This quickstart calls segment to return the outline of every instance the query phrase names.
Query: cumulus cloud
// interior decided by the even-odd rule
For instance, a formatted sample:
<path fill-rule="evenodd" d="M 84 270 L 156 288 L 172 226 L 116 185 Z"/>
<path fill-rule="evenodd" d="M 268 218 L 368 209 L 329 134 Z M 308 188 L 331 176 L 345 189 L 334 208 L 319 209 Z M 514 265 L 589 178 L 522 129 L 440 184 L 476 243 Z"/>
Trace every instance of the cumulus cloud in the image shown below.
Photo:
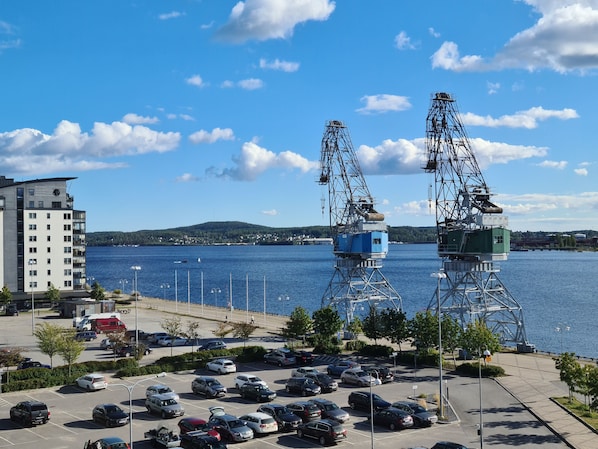
<path fill-rule="evenodd" d="M 182 16 L 185 15 L 185 14 L 178 11 L 172 11 L 168 13 L 159 14 L 158 18 L 161 20 L 168 20 L 177 18 Z"/>
<path fill-rule="evenodd" d="M 574 173 L 580 176 L 587 176 L 588 174 L 588 170 L 585 168 L 576 168 L 578 169 L 574 169 Z"/>
<path fill-rule="evenodd" d="M 568 164 L 567 161 L 551 161 L 545 160 L 538 164 L 538 166 L 545 168 L 549 168 L 562 170 L 562 169 L 566 168 L 567 164 Z"/>
<path fill-rule="evenodd" d="M 205 85 L 200 75 L 193 75 L 185 80 L 186 83 L 197 87 L 204 87 Z"/>
<path fill-rule="evenodd" d="M 241 88 L 247 90 L 255 90 L 260 89 L 262 88 L 264 84 L 262 80 L 254 78 L 250 78 L 250 79 L 241 80 L 237 82 L 237 85 Z"/>
<path fill-rule="evenodd" d="M 125 163 L 106 163 L 100 159 L 143 154 L 153 152 L 164 152 L 173 150 L 178 146 L 181 134 L 172 132 L 158 132 L 141 125 L 132 126 L 123 122 L 113 122 L 109 124 L 96 122 L 90 133 L 82 132 L 79 124 L 63 120 L 57 126 L 51 136 L 38 130 L 26 128 L 0 133 L 0 164 L 5 171 L 27 175 L 36 175 L 61 171 L 81 171 L 124 167 Z"/>
<path fill-rule="evenodd" d="M 279 215 L 279 213 L 276 209 L 272 209 L 270 210 L 263 210 L 261 213 L 264 215 L 271 216 L 275 216 Z"/>
<path fill-rule="evenodd" d="M 457 43 L 445 41 L 432 57 L 432 67 L 455 71 L 481 71 L 488 70 L 521 69 L 532 71 L 547 69 L 562 73 L 573 71 L 584 73 L 589 70 L 598 68 L 598 43 L 594 37 L 598 34 L 598 3 L 594 0 L 561 0 L 557 1 L 535 0 L 522 0 L 531 6 L 538 15 L 538 19 L 533 26 L 514 35 L 497 54 L 484 58 L 478 55 L 470 55 L 460 56 Z"/>
<path fill-rule="evenodd" d="M 405 31 L 401 31 L 398 35 L 395 36 L 394 42 L 397 49 L 402 50 L 412 50 L 416 48 L 416 46 L 411 42 L 411 38 L 409 37 Z"/>
<path fill-rule="evenodd" d="M 273 39 L 285 39 L 292 36 L 297 25 L 308 21 L 326 21 L 335 8 L 335 3 L 328 0 L 310 0 L 290 1 L 268 0 L 247 0 L 236 3 L 231 12 L 227 23 L 216 32 L 216 37 L 227 42 L 238 44 L 251 40 L 262 41 Z"/>
<path fill-rule="evenodd" d="M 586 215 L 588 210 L 594 210 L 598 209 L 598 192 L 582 192 L 582 193 L 571 195 L 565 195 L 530 193 L 520 195 L 506 194 L 497 194 L 495 197 L 497 203 L 502 206 L 505 213 L 509 215 L 527 215 L 557 211 L 567 211 L 572 214 L 578 214 L 577 217 Z"/>
<path fill-rule="evenodd" d="M 364 96 L 359 100 L 366 105 L 365 106 L 356 110 L 358 112 L 363 114 L 380 113 L 384 113 L 390 111 L 403 111 L 411 108 L 411 105 L 407 97 L 387 94 L 380 94 L 378 95 Z"/>
<path fill-rule="evenodd" d="M 501 86 L 500 83 L 497 83 L 487 82 L 488 92 L 489 95 L 493 95 L 497 93 Z"/>
<path fill-rule="evenodd" d="M 215 142 L 219 140 L 234 140 L 235 137 L 232 129 L 228 128 L 223 129 L 219 128 L 215 128 L 211 131 L 200 130 L 194 133 L 189 136 L 189 139 L 192 143 L 197 144 L 207 143 L 210 144 Z"/>
<path fill-rule="evenodd" d="M 296 72 L 299 68 L 299 63 L 293 62 L 283 61 L 276 59 L 273 61 L 268 61 L 262 58 L 259 62 L 259 67 L 265 69 L 279 70 L 286 72 Z"/>
<path fill-rule="evenodd" d="M 180 176 L 176 177 L 175 182 L 180 183 L 195 182 L 199 181 L 199 178 L 189 173 L 185 173 Z"/>
<path fill-rule="evenodd" d="M 241 181 L 253 181 L 266 171 L 272 169 L 297 169 L 303 173 L 310 171 L 319 169 L 319 161 L 310 161 L 298 154 L 290 151 L 284 151 L 278 154 L 259 146 L 254 142 L 245 142 L 241 148 L 241 152 L 238 156 L 232 157 L 235 167 L 226 169 L 219 171 L 212 167 L 207 170 L 208 174 L 224 177 L 228 177 L 234 180 Z"/>
<path fill-rule="evenodd" d="M 434 27 L 429 27 L 428 29 L 428 33 L 433 37 L 437 38 L 441 36 L 442 35 L 433 28 Z"/>
<path fill-rule="evenodd" d="M 156 117 L 145 117 L 132 113 L 128 113 L 123 117 L 123 121 L 128 124 L 154 124 L 159 122 L 159 119 Z"/>
<path fill-rule="evenodd" d="M 520 128 L 533 129 L 537 127 L 539 121 L 544 121 L 554 117 L 563 121 L 580 117 L 575 110 L 567 108 L 560 110 L 550 110 L 539 107 L 534 107 L 524 111 L 519 111 L 512 115 L 504 115 L 498 118 L 494 118 L 489 116 L 481 116 L 471 113 L 462 114 L 461 118 L 464 125 L 494 127 L 501 127 Z"/>

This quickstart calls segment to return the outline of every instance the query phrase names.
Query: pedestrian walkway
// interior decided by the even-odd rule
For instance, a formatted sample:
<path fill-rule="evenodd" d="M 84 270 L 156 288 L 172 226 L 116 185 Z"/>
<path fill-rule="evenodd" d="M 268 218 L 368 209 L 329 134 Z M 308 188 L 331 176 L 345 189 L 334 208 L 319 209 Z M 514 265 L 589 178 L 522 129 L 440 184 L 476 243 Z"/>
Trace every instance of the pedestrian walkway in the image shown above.
<path fill-rule="evenodd" d="M 497 353 L 493 355 L 493 363 L 504 368 L 507 376 L 496 379 L 499 384 L 508 391 L 534 415 L 556 434 L 558 434 L 572 449 L 598 449 L 598 434 L 591 429 L 554 402 L 549 398 L 568 396 L 567 386 L 561 381 L 553 359 L 547 356 L 535 354 Z"/>

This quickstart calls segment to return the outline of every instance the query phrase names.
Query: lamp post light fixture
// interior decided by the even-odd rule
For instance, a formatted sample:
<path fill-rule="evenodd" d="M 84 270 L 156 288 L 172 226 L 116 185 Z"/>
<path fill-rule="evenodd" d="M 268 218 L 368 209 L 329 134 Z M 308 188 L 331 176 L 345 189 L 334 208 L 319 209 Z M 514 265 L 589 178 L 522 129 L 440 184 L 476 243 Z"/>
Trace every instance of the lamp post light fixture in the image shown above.
<path fill-rule="evenodd" d="M 163 298 L 165 301 L 165 290 L 171 287 L 170 286 L 168 283 L 164 283 L 166 284 L 161 284 L 160 287 L 163 291 Z"/>
<path fill-rule="evenodd" d="M 446 278 L 446 273 L 440 269 L 439 271 L 431 274 L 431 277 L 437 278 L 437 288 L 436 292 L 437 304 L 438 336 L 439 365 L 439 408 L 440 414 L 439 418 L 441 419 L 445 416 L 444 411 L 443 386 L 443 359 L 442 336 L 442 320 L 441 311 L 440 290 L 441 280 Z"/>
<path fill-rule="evenodd" d="M 32 325 L 32 335 L 34 335 L 35 329 L 35 305 L 34 300 L 35 302 L 34 293 L 34 279 L 33 281 L 35 271 L 34 267 L 37 263 L 37 259 L 29 259 L 28 263 L 29 267 L 30 280 L 31 298 Z"/>
<path fill-rule="evenodd" d="M 138 306 L 139 294 L 138 287 L 137 272 L 141 270 L 141 266 L 135 265 L 130 267 L 134 272 L 134 279 L 135 301 L 135 347 L 137 351 L 139 339 L 138 336 L 139 331 L 138 322 Z"/>
<path fill-rule="evenodd" d="M 285 294 L 286 295 L 280 295 L 278 298 L 278 300 L 282 302 L 282 315 L 284 318 L 285 314 L 285 302 L 290 300 L 290 298 L 289 296 Z"/>
<path fill-rule="evenodd" d="M 218 305 L 218 294 L 221 293 L 221 289 L 219 288 L 211 288 L 210 293 L 214 295 L 215 295 L 215 306 L 217 309 Z"/>
<path fill-rule="evenodd" d="M 131 385 L 123 384 L 109 384 L 112 386 L 118 386 L 126 388 L 128 392 L 129 398 L 129 445 L 130 449 L 133 449 L 133 431 L 132 424 L 133 418 L 132 399 L 132 395 L 134 387 L 142 382 L 156 378 L 161 378 L 166 376 L 165 371 L 154 376 L 149 377 L 141 379 Z"/>
<path fill-rule="evenodd" d="M 121 294 L 124 294 L 125 292 L 125 285 L 128 284 L 128 280 L 126 279 L 122 279 L 118 282 L 121 284 Z"/>
<path fill-rule="evenodd" d="M 560 334 L 560 344 L 561 354 L 563 354 L 563 333 L 565 332 L 569 332 L 570 330 L 570 326 L 566 324 L 563 324 L 559 323 L 555 329 L 556 332 Z"/>

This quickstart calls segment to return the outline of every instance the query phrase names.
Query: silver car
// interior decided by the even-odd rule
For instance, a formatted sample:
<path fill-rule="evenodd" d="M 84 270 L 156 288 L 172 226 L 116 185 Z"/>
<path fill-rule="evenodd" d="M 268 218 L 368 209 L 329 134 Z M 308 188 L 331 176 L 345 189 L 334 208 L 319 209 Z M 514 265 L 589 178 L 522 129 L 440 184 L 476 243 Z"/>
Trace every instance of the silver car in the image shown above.
<path fill-rule="evenodd" d="M 171 396 L 158 394 L 146 399 L 145 405 L 149 414 L 158 414 L 162 419 L 178 417 L 179 416 L 183 416 L 185 412 L 181 404 Z"/>

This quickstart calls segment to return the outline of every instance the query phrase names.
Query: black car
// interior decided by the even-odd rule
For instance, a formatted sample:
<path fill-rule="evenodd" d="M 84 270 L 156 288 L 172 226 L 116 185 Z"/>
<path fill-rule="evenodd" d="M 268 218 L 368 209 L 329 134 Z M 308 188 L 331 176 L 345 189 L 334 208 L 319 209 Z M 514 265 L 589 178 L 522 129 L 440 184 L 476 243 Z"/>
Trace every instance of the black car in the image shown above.
<path fill-rule="evenodd" d="M 129 415 L 125 412 L 116 404 L 101 404 L 95 406 L 92 412 L 92 420 L 107 427 L 123 426 L 129 423 Z"/>
<path fill-rule="evenodd" d="M 385 409 L 391 406 L 391 403 L 381 398 L 378 394 L 374 393 L 370 394 L 369 392 L 363 391 L 354 391 L 350 393 L 348 400 L 349 406 L 354 410 L 363 410 L 370 411 L 373 405 L 374 410 L 380 410 Z"/>
<path fill-rule="evenodd" d="M 321 393 L 321 387 L 317 385 L 314 381 L 305 377 L 292 377 L 287 380 L 285 387 L 285 391 L 288 393 L 294 393 L 299 394 L 302 396 L 313 396 Z"/>
<path fill-rule="evenodd" d="M 385 366 L 376 365 L 372 366 L 365 366 L 361 368 L 365 371 L 371 376 L 376 378 L 380 380 L 382 384 L 389 383 L 394 381 L 394 375 L 390 369 Z"/>
<path fill-rule="evenodd" d="M 239 391 L 242 398 L 246 399 L 250 399 L 259 402 L 270 402 L 276 398 L 276 393 L 268 388 L 261 383 L 247 382 L 240 387 Z"/>
<path fill-rule="evenodd" d="M 376 411 L 373 415 L 373 424 L 387 427 L 391 430 L 402 429 L 408 428 L 413 426 L 413 420 L 410 414 L 403 410 L 390 407 Z"/>
<path fill-rule="evenodd" d="M 18 316 L 19 314 L 17 307 L 15 304 L 8 304 L 5 309 L 5 315 L 8 316 Z"/>
<path fill-rule="evenodd" d="M 227 449 L 227 445 L 221 441 L 217 438 L 200 432 L 190 432 L 192 433 L 183 434 L 179 437 L 181 438 L 180 446 L 185 449 Z"/>
<path fill-rule="evenodd" d="M 303 365 L 303 366 L 312 364 L 314 360 L 313 354 L 310 352 L 302 350 L 298 350 L 300 351 L 294 351 L 294 355 L 296 360 L 297 365 Z"/>
<path fill-rule="evenodd" d="M 287 404 L 287 408 L 293 413 L 301 418 L 303 422 L 307 422 L 320 419 L 322 413 L 319 407 L 313 403 L 308 401 L 298 401 Z"/>
<path fill-rule="evenodd" d="M 338 382 L 332 378 L 332 377 L 325 373 L 307 373 L 303 376 L 314 381 L 321 389 L 321 393 L 327 393 L 339 390 L 338 389 Z"/>
<path fill-rule="evenodd" d="M 28 360 L 26 360 L 18 364 L 17 368 L 18 370 L 32 368 L 40 368 L 51 369 L 50 365 L 44 364 L 38 361 Z"/>
<path fill-rule="evenodd" d="M 321 417 L 325 419 L 331 419 L 338 422 L 343 423 L 349 421 L 350 417 L 349 413 L 341 408 L 335 403 L 327 399 L 321 398 L 315 398 L 308 400 L 317 406 L 321 411 Z"/>
<path fill-rule="evenodd" d="M 420 404 L 416 402 L 410 401 L 398 401 L 392 403 L 392 407 L 404 410 L 412 416 L 415 426 L 424 427 L 428 427 L 437 422 L 438 421 L 438 417 L 435 413 L 431 412 L 424 407 Z"/>
<path fill-rule="evenodd" d="M 128 357 L 132 355 L 139 354 L 148 355 L 152 353 L 152 349 L 145 345 L 140 344 L 136 347 L 133 345 L 127 345 L 119 348 L 114 352 L 119 356 L 124 357 Z"/>
<path fill-rule="evenodd" d="M 440 441 L 442 442 L 438 442 L 430 449 L 468 449 L 467 447 L 461 444 L 452 442 L 444 441 Z"/>
<path fill-rule="evenodd" d="M 302 421 L 300 417 L 291 412 L 285 405 L 279 404 L 265 404 L 258 407 L 257 411 L 265 413 L 271 416 L 275 419 L 279 426 L 279 431 L 288 431 L 297 429 L 299 425 Z"/>
<path fill-rule="evenodd" d="M 48 422 L 50 418 L 50 413 L 45 403 L 37 401 L 23 401 L 18 403 L 10 409 L 10 420 L 17 422 L 24 426 L 26 425 L 33 426 L 40 424 L 44 424 Z"/>
<path fill-rule="evenodd" d="M 316 439 L 322 446 L 335 443 L 340 440 L 346 439 L 347 435 L 346 430 L 341 424 L 335 421 L 324 419 L 313 421 L 301 424 L 297 430 L 297 435 L 301 438 L 306 437 Z"/>

